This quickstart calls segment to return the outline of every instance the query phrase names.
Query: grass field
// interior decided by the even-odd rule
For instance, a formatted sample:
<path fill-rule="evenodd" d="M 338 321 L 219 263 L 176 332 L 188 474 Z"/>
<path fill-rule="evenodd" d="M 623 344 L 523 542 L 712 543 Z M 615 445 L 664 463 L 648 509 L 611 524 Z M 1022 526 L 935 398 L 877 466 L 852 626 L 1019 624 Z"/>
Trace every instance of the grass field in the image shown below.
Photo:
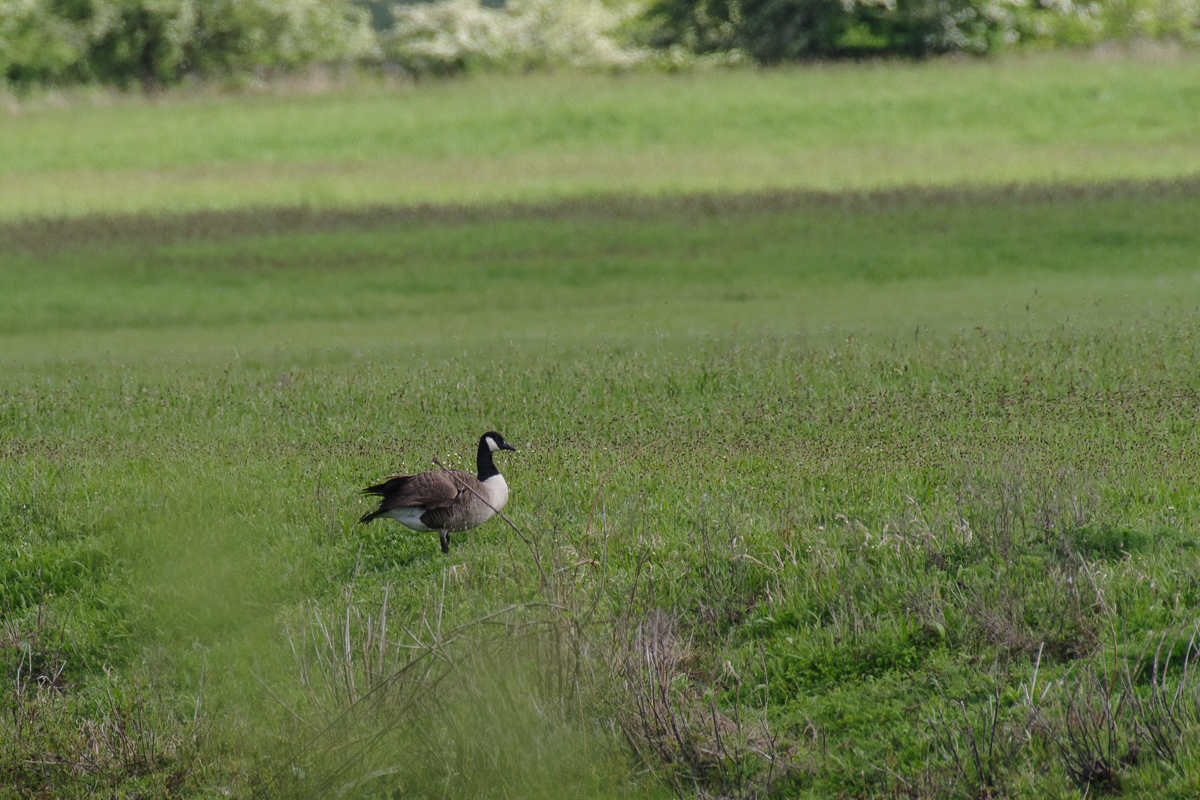
<path fill-rule="evenodd" d="M 1063 69 L 1034 71 L 1026 62 L 621 79 L 648 98 L 656 84 L 711 97 L 709 112 L 774 82 L 866 105 L 892 102 L 913 128 L 870 113 L 851 129 L 815 131 L 811 152 L 840 186 L 884 186 L 874 193 L 789 191 L 656 195 L 661 184 L 617 183 L 627 194 L 559 199 L 592 186 L 561 180 L 520 202 L 464 177 L 419 200 L 505 198 L 505 203 L 376 207 L 369 187 L 338 209 L 297 208 L 286 182 L 236 180 L 276 206 L 167 215 L 153 191 L 125 200 L 82 186 L 80 205 L 8 206 L 0 235 L 0 653 L 6 677 L 0 726 L 0 797 L 645 797 L 969 797 L 1196 796 L 1200 692 L 1194 669 L 1197 587 L 1200 187 L 1190 168 L 1153 167 L 1164 180 L 1071 184 L 1022 160 L 1036 186 L 997 187 L 961 162 L 937 190 L 858 181 L 839 147 L 871 148 L 899 129 L 928 144 L 956 129 L 1028 155 L 1045 141 L 1022 139 L 1052 110 L 1049 138 L 1065 147 L 1074 135 L 1127 154 L 1196 144 L 1186 129 L 1191 64 L 1102 63 L 1110 87 L 1158 73 L 1186 100 L 1153 102 L 1110 123 L 1038 98 L 1084 96 L 1095 87 L 1084 62 L 1049 60 Z M 155 171 L 288 161 L 261 142 L 220 137 L 130 140 L 150 124 L 191 132 L 210 106 L 253 116 L 395 99 L 367 91 L 351 96 L 119 100 L 107 107 L 35 108 L 6 120 L 31 141 L 63 141 L 87 114 L 105 146 L 72 164 L 51 149 L 4 169 L 48 190 L 78 169 Z M 526 91 L 602 118 L 629 110 L 593 87 L 620 81 L 572 76 L 427 85 L 404 89 L 422 120 L 457 112 L 440 151 L 417 135 L 409 146 L 423 158 L 489 157 L 516 169 L 522 153 L 573 152 L 582 173 L 612 152 L 648 157 L 619 119 L 603 134 L 583 125 L 556 133 Z M 469 466 L 478 434 L 494 427 L 520 448 L 500 462 L 513 490 L 507 516 L 454 539 L 446 557 L 433 537 L 384 522 L 359 527 L 360 487 L 397 470 Z M 1012 129 L 969 123 L 978 92 L 923 94 L 935 83 L 1004 85 L 1024 97 Z M 288 135 L 319 143 L 288 158 L 387 162 L 387 154 L 305 118 Z M 756 135 L 786 151 L 787 130 L 733 116 L 714 143 Z M 531 107 L 527 129 L 494 127 L 475 96 L 501 109 Z M 719 159 L 680 186 L 726 189 Z M 663 123 L 664 132 L 703 152 L 707 137 Z M 197 206 L 230 207 L 239 197 L 227 186 Z M 96 208 L 108 216 L 36 217 Z M 1119 95 L 1136 106 L 1154 90 Z"/>
<path fill-rule="evenodd" d="M 975 63 L 891 64 L 670 76 L 519 76 L 400 86 L 356 84 L 338 92 L 116 99 L 104 94 L 58 107 L 44 100 L 17 114 L 1 112 L 0 217 L 212 208 L 301 203 L 324 207 L 386 203 L 534 201 L 592 193 L 734 192 L 805 188 L 837 191 L 920 185 L 1169 178 L 1200 171 L 1200 60 L 1186 54 L 1158 60 L 1102 59 L 1050 55 Z"/>

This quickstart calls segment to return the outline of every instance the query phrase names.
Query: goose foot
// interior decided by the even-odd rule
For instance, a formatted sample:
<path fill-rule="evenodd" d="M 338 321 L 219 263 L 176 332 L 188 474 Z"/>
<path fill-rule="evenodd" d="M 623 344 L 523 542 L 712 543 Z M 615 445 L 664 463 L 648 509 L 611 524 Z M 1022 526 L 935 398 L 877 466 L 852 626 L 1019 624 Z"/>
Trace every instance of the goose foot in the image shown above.
<path fill-rule="evenodd" d="M 439 538 L 442 552 L 445 554 L 449 554 L 449 533 L 446 531 L 439 531 Z"/>

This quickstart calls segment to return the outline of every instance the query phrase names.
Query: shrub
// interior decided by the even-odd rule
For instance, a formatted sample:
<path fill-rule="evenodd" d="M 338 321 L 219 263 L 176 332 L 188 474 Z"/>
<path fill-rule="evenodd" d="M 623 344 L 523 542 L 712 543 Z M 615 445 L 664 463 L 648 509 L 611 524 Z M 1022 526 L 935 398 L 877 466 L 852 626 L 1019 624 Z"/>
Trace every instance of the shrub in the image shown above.
<path fill-rule="evenodd" d="M 644 64 L 669 69 L 700 63 L 735 63 L 747 58 L 766 64 L 813 59 L 897 55 L 916 58 L 951 52 L 983 54 L 1011 44 L 1086 45 L 1112 39 L 1153 38 L 1200 44 L 1200 0 L 767 0 L 440 0 L 390 5 L 384 0 L 1 0 L 0 5 L 0 80 L 16 86 L 86 82 L 156 86 L 174 83 L 189 75 L 229 74 L 260 68 L 288 69 L 312 63 L 395 61 L 410 72 L 440 74 L 482 69 L 524 70 L 557 66 L 612 69 Z"/>
<path fill-rule="evenodd" d="M 479 67 L 521 69 L 558 65 L 617 68 L 628 67 L 643 61 L 649 55 L 645 50 L 623 46 L 614 35 L 619 27 L 643 12 L 641 3 L 607 4 L 599 0 L 510 0 L 501 7 L 488 7 L 475 0 L 441 0 L 393 7 L 394 27 L 385 37 L 385 50 L 407 68 L 415 72 L 444 73 L 461 71 Z"/>
<path fill-rule="evenodd" d="M 656 0 L 647 15 L 656 26 L 650 40 L 658 47 L 681 46 L 699 54 L 738 50 L 765 64 L 818 58 L 893 55 L 920 57 L 949 52 L 985 53 L 1014 43 L 1087 44 L 1122 38 L 1172 38 L 1187 42 L 1200 41 L 1200 3 L 1196 0 L 1101 0 L 1085 3 L 1072 0 Z"/>
<path fill-rule="evenodd" d="M 18 83 L 47 82 L 65 74 L 80 58 L 83 43 L 80 31 L 70 20 L 53 13 L 45 0 L 12 0 L 0 4 L 0 75 Z"/>
<path fill-rule="evenodd" d="M 368 58 L 377 55 L 377 46 L 367 12 L 340 0 L 73 0 L 16 0 L 0 4 L 0 66 L 7 81 L 17 84 L 93 81 L 125 86 L 138 81 L 148 85 L 172 84 L 190 73 L 208 74 L 244 70 L 262 66 L 295 67 L 303 64 Z"/>
<path fill-rule="evenodd" d="M 1004 36 L 1004 25 L 996 25 L 993 16 L 976 10 L 971 0 L 659 0 L 648 13 L 658 25 L 652 40 L 658 46 L 681 45 L 701 53 L 738 49 L 764 64 L 811 59 L 890 53 L 919 57 L 953 50 L 986 51 L 995 35 Z"/>

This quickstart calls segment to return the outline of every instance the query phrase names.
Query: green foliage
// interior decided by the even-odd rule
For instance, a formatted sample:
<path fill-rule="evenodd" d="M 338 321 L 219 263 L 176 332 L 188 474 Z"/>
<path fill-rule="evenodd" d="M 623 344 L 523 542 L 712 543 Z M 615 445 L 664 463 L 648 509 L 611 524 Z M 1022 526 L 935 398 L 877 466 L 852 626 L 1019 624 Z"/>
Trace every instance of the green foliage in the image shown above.
<path fill-rule="evenodd" d="M 932 650 L 945 641 L 936 627 L 906 635 L 908 631 L 902 627 L 902 636 L 894 640 L 886 640 L 858 646 L 827 645 L 806 654 L 794 652 L 794 648 L 772 648 L 769 653 L 768 669 L 763 678 L 772 689 L 774 702 L 786 703 L 799 693 L 809 694 L 831 685 L 847 686 L 867 678 L 908 673 L 921 667 Z"/>
<path fill-rule="evenodd" d="M 1173 38 L 1191 42 L 1200 40 L 1200 6 L 1189 0 L 1108 0 L 1098 3 L 1037 3 L 985 0 L 756 0 L 657 0 L 647 13 L 658 25 L 652 39 L 657 46 L 678 46 L 701 54 L 737 50 L 764 64 L 824 58 L 857 58 L 882 55 L 922 57 L 951 52 L 984 53 L 1018 43 L 1083 44 L 1130 37 Z"/>
<path fill-rule="evenodd" d="M 652 42 L 659 47 L 678 46 L 702 54 L 735 50 L 744 51 L 757 61 L 766 64 L 839 55 L 842 44 L 856 35 L 865 43 L 870 42 L 869 35 L 863 38 L 861 26 L 851 31 L 855 21 L 852 12 L 837 0 L 711 0 L 658 0 L 648 11 L 649 18 L 659 23 L 653 34 Z"/>
<path fill-rule="evenodd" d="M 701 64 L 733 64 L 749 59 L 765 64 L 820 59 L 895 55 L 916 58 L 946 53 L 986 53 L 1014 45 L 1081 45 L 1146 38 L 1194 43 L 1200 40 L 1200 6 L 1196 0 L 1105 0 L 1101 2 L 996 0 L 661 0 L 517 0 L 504 3 L 456 0 L 392 5 L 341 0 L 11 0 L 0 6 L 0 78 L 21 90 L 34 86 L 79 83 L 156 87 L 176 83 L 188 76 L 211 77 L 255 71 L 284 71 L 311 64 L 389 65 L 410 74 L 446 74 L 477 70 L 524 71 L 564 66 L 611 71 L 642 67 L 672 71 Z"/>
<path fill-rule="evenodd" d="M 176 83 L 189 74 L 211 75 L 242 71 L 257 67 L 292 68 L 311 62 L 329 62 L 368 58 L 377 51 L 365 12 L 341 0 L 301 0 L 279 4 L 268 0 L 20 0 L 0 7 L 0 74 L 13 84 L 95 82 L 126 87 L 138 83 L 153 87 Z"/>
<path fill-rule="evenodd" d="M 1127 554 L 1144 552 L 1149 549 L 1154 539 L 1148 534 L 1126 526 L 1121 526 L 1110 524 L 1089 523 L 1068 534 L 1071 545 L 1082 555 L 1089 558 L 1119 559 Z"/>
<path fill-rule="evenodd" d="M 645 60 L 648 53 L 625 45 L 616 34 L 621 25 L 640 12 L 640 3 L 607 3 L 602 0 L 511 0 L 501 3 L 481 3 L 477 0 L 440 0 L 430 3 L 409 3 L 392 8 L 395 25 L 380 38 L 385 51 L 412 74 L 445 74 L 477 70 L 526 70 L 558 66 L 617 69 L 631 67 Z"/>
<path fill-rule="evenodd" d="M 47 83 L 66 75 L 80 57 L 77 31 L 70 18 L 57 15 L 49 4 L 38 0 L 26 0 L 22 2 L 6 3 L 0 7 L 0 72 L 8 81 L 18 84 Z"/>

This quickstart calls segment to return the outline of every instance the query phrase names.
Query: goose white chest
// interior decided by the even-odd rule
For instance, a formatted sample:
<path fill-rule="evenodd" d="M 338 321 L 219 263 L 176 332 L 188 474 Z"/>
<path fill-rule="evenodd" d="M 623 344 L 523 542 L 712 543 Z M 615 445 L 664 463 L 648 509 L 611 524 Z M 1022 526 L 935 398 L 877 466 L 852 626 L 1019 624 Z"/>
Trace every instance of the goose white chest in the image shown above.
<path fill-rule="evenodd" d="M 509 488 L 502 474 L 496 474 L 481 482 L 483 489 L 481 493 L 489 505 L 497 511 L 501 510 L 507 503 L 509 496 Z"/>

